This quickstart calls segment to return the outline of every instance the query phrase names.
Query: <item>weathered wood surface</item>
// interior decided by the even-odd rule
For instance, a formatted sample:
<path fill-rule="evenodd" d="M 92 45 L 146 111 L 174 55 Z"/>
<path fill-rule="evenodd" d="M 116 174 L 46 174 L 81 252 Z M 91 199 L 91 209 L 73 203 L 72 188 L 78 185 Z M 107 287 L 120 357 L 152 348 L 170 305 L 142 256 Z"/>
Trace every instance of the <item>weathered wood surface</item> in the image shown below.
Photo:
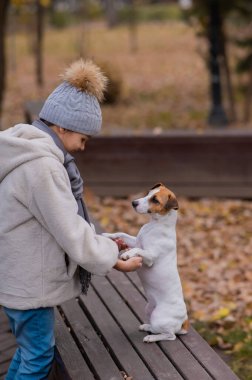
<path fill-rule="evenodd" d="M 61 314 L 57 314 L 56 335 L 56 341 L 63 360 L 67 359 L 68 374 L 70 379 L 82 379 L 75 373 L 85 364 L 96 379 L 105 380 L 121 380 L 124 373 L 135 380 L 193 380 L 197 379 L 206 380 L 238 380 L 238 378 L 222 360 L 198 334 L 195 330 L 191 327 L 188 335 L 179 337 L 174 341 L 149 344 L 144 344 L 142 340 L 146 333 L 138 331 L 138 326 L 144 319 L 144 313 L 145 299 L 141 291 L 138 287 L 139 281 L 135 273 L 127 275 L 113 270 L 107 277 L 94 276 L 88 296 L 82 296 L 77 300 L 71 300 L 61 305 L 60 310 Z M 64 351 L 61 347 L 62 337 L 66 332 L 69 342 L 64 341 Z M 76 347 L 73 353 L 70 347 L 74 344 L 79 350 L 76 360 Z M 62 327 L 65 322 L 68 327 L 67 333 Z M 73 341 L 69 346 L 70 336 Z"/>
<path fill-rule="evenodd" d="M 63 360 L 66 356 L 71 363 L 71 350 L 63 351 L 58 337 L 63 335 L 62 322 L 68 326 L 67 334 L 68 338 L 71 336 L 82 357 L 95 379 L 106 380 L 121 380 L 125 374 L 134 380 L 193 380 L 197 379 L 204 380 L 238 380 L 238 378 L 207 343 L 200 336 L 191 326 L 187 336 L 180 336 L 174 341 L 169 341 L 150 344 L 145 344 L 142 340 L 146 333 L 138 331 L 138 327 L 145 319 L 144 309 L 146 301 L 141 283 L 136 273 L 125 274 L 114 270 L 107 277 L 93 276 L 92 284 L 87 296 L 81 296 L 77 299 L 66 302 L 60 306 L 60 313 L 56 314 L 60 321 L 56 325 L 56 341 Z M 76 366 L 67 366 L 69 378 L 74 379 L 73 370 Z M 99 224 L 92 220 L 96 226 L 96 231 L 101 234 L 102 230 Z"/>
<path fill-rule="evenodd" d="M 201 133 L 193 131 L 173 131 L 156 135 L 145 133 L 141 135 L 136 135 L 129 131 L 120 132 L 116 135 L 106 136 L 101 135 L 91 139 L 88 143 L 88 149 L 83 153 L 76 155 L 78 165 L 87 185 L 98 195 L 123 196 L 147 189 L 157 182 L 163 182 L 178 195 L 194 197 L 227 197 L 252 198 L 252 130 L 224 129 L 226 130 L 208 130 Z M 28 102 L 25 107 L 25 114 L 27 122 L 31 122 L 38 114 L 42 104 L 37 102 Z"/>
<path fill-rule="evenodd" d="M 114 270 L 106 277 L 93 276 L 91 287 L 87 296 L 82 296 L 64 303 L 55 309 L 56 315 L 56 324 L 55 328 L 57 351 L 60 357 L 60 362 L 54 364 L 54 372 L 50 375 L 49 380 L 89 380 L 94 379 L 101 380 L 122 380 L 125 375 L 136 380 L 214 380 L 238 380 L 238 378 L 191 326 L 188 336 L 179 336 L 175 341 L 145 344 L 142 340 L 146 333 L 138 331 L 138 325 L 144 321 L 144 308 L 146 302 L 141 284 L 136 273 L 125 274 Z M 1 380 L 6 372 L 12 356 L 16 347 L 14 339 L 10 334 L 6 318 L 1 311 L 0 316 L 1 327 L 0 334 L 0 366 Z"/>
<path fill-rule="evenodd" d="M 0 380 L 4 380 L 4 378 L 7 372 L 9 365 L 14 354 L 16 349 L 16 344 L 15 339 L 12 334 L 10 330 L 8 319 L 0 305 Z"/>
<path fill-rule="evenodd" d="M 146 190 L 157 182 L 162 182 L 172 189 L 177 195 L 196 197 L 229 197 L 252 198 L 252 132 L 235 133 L 231 131 L 219 132 L 212 132 L 198 134 L 189 132 L 164 134 L 157 136 L 146 135 L 142 136 L 102 136 L 91 139 L 85 152 L 76 156 L 79 168 L 87 184 L 96 194 L 121 196 L 140 191 Z"/>

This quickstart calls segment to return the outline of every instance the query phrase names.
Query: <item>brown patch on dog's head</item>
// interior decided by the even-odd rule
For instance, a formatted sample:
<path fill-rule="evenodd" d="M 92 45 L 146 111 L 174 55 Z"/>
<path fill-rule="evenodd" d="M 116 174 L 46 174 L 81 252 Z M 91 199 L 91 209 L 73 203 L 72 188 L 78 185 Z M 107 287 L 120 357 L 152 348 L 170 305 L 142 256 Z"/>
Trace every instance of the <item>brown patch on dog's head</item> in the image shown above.
<path fill-rule="evenodd" d="M 150 204 L 149 211 L 151 213 L 157 213 L 161 215 L 164 215 L 173 209 L 178 211 L 179 206 L 175 195 L 171 190 L 166 187 L 161 183 L 160 183 L 156 185 L 151 189 L 151 190 L 155 189 L 159 187 L 160 187 L 159 191 L 156 192 L 149 200 L 149 206 Z"/>

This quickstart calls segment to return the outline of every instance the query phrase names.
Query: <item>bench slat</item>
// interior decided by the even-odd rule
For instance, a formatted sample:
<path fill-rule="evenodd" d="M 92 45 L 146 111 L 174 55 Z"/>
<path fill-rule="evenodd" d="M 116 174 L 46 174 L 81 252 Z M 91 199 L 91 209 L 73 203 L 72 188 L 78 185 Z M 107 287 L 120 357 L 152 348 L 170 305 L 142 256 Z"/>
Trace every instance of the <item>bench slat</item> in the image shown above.
<path fill-rule="evenodd" d="M 110 351 L 110 353 L 117 362 L 118 367 L 128 375 L 133 377 L 134 380 L 153 380 L 154 378 L 148 370 L 131 345 L 116 322 L 108 312 L 107 308 L 105 306 L 94 290 L 90 288 L 87 296 L 80 296 L 80 300 L 86 310 L 89 319 L 93 319 L 93 322 L 105 341 Z"/>
<path fill-rule="evenodd" d="M 14 346 L 10 346 L 5 349 L 4 351 L 0 351 L 0 365 L 4 364 L 6 362 L 10 363 L 15 352 L 17 348 L 15 344 Z"/>
<path fill-rule="evenodd" d="M 14 345 L 16 345 L 16 340 L 14 336 L 11 332 L 5 332 L 2 334 L 1 332 L 0 337 L 0 352 L 7 348 L 5 347 L 10 347 Z"/>
<path fill-rule="evenodd" d="M 169 359 L 174 365 L 177 369 L 182 375 L 184 379 L 192 380 L 193 379 L 209 380 L 213 378 L 202 368 L 202 367 L 191 353 L 187 349 L 183 344 L 178 338 L 174 341 L 167 341 L 159 342 L 158 344 L 162 349 Z M 110 273 L 109 277 L 111 281 L 114 285 L 116 289 L 120 292 L 125 300 L 130 306 L 134 311 L 140 320 L 140 321 L 144 322 L 145 317 L 144 310 L 146 302 L 142 295 L 136 288 L 132 286 L 127 277 L 123 275 L 124 279 L 115 271 Z"/>
<path fill-rule="evenodd" d="M 115 319 L 121 327 L 135 349 L 158 380 L 182 380 L 182 377 L 170 362 L 157 345 L 153 344 L 143 344 L 143 332 L 138 331 L 139 321 L 127 306 L 123 300 L 107 280 L 106 278 L 96 276 L 93 280 L 93 285 L 109 309 Z M 124 278 L 123 274 L 118 272 L 119 276 Z M 129 288 L 129 292 L 133 289 Z"/>
<path fill-rule="evenodd" d="M 164 181 L 178 195 L 197 197 L 209 196 L 251 198 L 252 172 L 250 163 L 252 159 L 252 134 L 251 130 L 232 129 L 228 128 L 224 130 L 209 129 L 199 133 L 195 131 L 181 131 L 177 130 L 164 132 L 158 136 L 148 131 L 139 132 L 120 129 L 113 135 L 101 135 L 90 140 L 87 151 L 76 155 L 78 167 L 85 178 L 87 185 L 100 195 L 107 195 L 124 196 L 147 189 L 156 182 Z M 31 123 L 38 115 L 43 102 L 26 102 L 25 107 L 25 115 L 27 122 Z"/>
<path fill-rule="evenodd" d="M 3 343 L 7 342 L 8 341 L 11 345 L 12 343 L 16 344 L 16 341 L 14 337 L 11 332 L 5 331 L 7 332 L 1 332 L 0 337 L 0 351 L 1 351 Z"/>
<path fill-rule="evenodd" d="M 156 177 L 147 181 L 142 180 L 138 182 L 128 182 L 125 186 L 115 182 L 113 183 L 93 181 L 87 176 L 86 184 L 91 187 L 95 194 L 98 194 L 102 196 L 127 196 L 130 194 L 136 194 L 145 189 L 148 189 L 156 183 L 161 181 L 167 185 L 180 196 L 188 196 L 192 198 L 209 197 L 235 198 L 239 198 L 251 199 L 252 197 L 251 192 L 252 184 L 244 185 L 230 184 L 227 186 L 221 186 L 221 184 L 216 182 L 206 185 L 195 182 L 190 184 L 186 183 L 177 183 L 172 180 L 172 175 L 168 178 L 163 175 L 160 177 Z M 148 174 L 146 171 L 145 175 L 147 178 Z M 109 175 L 108 170 L 107 173 Z"/>
<path fill-rule="evenodd" d="M 228 366 L 219 356 L 208 344 L 193 328 L 190 328 L 190 333 L 185 336 L 182 335 L 178 337 L 197 360 L 215 380 L 240 380 L 231 370 Z M 143 308 L 139 306 L 140 302 L 136 301 L 132 295 L 127 295 L 124 291 L 123 296 L 129 298 L 131 302 L 133 308 L 138 312 L 140 316 L 143 316 Z M 136 287 L 142 291 L 142 286 L 139 278 L 135 272 L 128 273 L 125 277 L 129 277 Z M 117 280 L 116 285 L 121 292 L 123 291 L 122 286 L 126 284 L 122 281 L 119 283 Z M 112 277 L 112 282 L 117 273 L 111 272 L 110 277 Z"/>
<path fill-rule="evenodd" d="M 8 339 L 4 339 L 4 340 L 0 342 L 0 354 L 6 350 L 12 347 L 17 347 L 16 345 L 16 341 L 12 334 L 10 333 L 9 332 L 9 337 Z"/>
<path fill-rule="evenodd" d="M 228 366 L 219 356 L 214 350 L 210 348 L 207 342 L 192 328 L 189 335 L 185 337 L 186 336 L 181 336 L 180 338 L 184 345 L 188 348 L 207 371 L 213 376 L 215 380 L 239 380 L 239 378 L 232 372 Z"/>
<path fill-rule="evenodd" d="M 122 376 L 108 352 L 81 308 L 76 300 L 71 300 L 61 305 L 63 312 L 76 336 L 80 344 L 84 350 L 87 356 L 89 361 L 94 368 L 97 378 L 99 377 L 100 380 L 122 380 Z"/>
<path fill-rule="evenodd" d="M 2 322 L 0 322 L 1 327 L 1 331 L 5 331 L 6 332 L 11 333 L 11 330 L 10 325 L 8 321 L 9 320 L 5 320 Z"/>
<path fill-rule="evenodd" d="M 71 380 L 95 380 L 92 374 L 84 360 L 69 331 L 62 319 L 61 315 L 55 307 L 55 331 L 56 343 L 58 351 L 64 362 L 65 367 Z"/>
<path fill-rule="evenodd" d="M 1 364 L 0 369 L 0 380 L 4 380 L 10 364 L 9 362 L 4 362 L 6 363 Z"/>
<path fill-rule="evenodd" d="M 142 294 L 144 298 L 146 298 L 144 293 L 144 289 L 142 285 L 139 277 L 136 272 L 129 272 L 125 274 L 130 280 L 141 294 Z"/>
<path fill-rule="evenodd" d="M 96 194 L 105 195 L 126 195 L 136 192 L 146 190 L 156 182 L 162 181 L 175 191 L 176 195 L 191 196 L 251 197 L 252 172 L 250 163 L 252 159 L 252 132 L 234 134 L 229 129 L 219 134 L 205 132 L 201 135 L 194 133 L 169 133 L 158 136 L 143 135 L 139 136 L 100 136 L 90 140 L 88 148 L 85 154 L 77 154 L 76 158 L 79 169 L 86 179 L 87 184 Z"/>

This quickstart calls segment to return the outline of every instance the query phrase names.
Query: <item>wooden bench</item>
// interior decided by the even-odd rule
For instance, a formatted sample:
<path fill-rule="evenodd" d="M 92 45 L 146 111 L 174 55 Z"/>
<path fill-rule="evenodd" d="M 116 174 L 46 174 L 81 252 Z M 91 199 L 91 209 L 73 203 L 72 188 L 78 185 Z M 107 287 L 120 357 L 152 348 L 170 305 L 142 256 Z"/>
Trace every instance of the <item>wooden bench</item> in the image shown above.
<path fill-rule="evenodd" d="M 252 131 L 226 129 L 224 130 L 208 130 L 201 133 L 194 131 L 173 131 L 155 135 L 148 133 L 137 135 L 130 131 L 119 132 L 115 135 L 101 135 L 90 140 L 88 144 L 88 149 L 83 153 L 76 155 L 78 166 L 88 186 L 98 195 L 123 196 L 145 190 L 157 182 L 163 181 L 178 195 L 193 197 L 227 197 L 252 198 Z M 27 102 L 25 108 L 25 114 L 27 122 L 31 123 L 37 116 L 42 105 L 42 102 Z"/>
<path fill-rule="evenodd" d="M 12 335 L 7 317 L 0 306 L 0 380 L 3 380 L 6 374 L 11 360 L 13 356 L 16 349 L 16 342 L 14 336 Z"/>
<path fill-rule="evenodd" d="M 142 286 L 136 273 L 127 274 L 112 270 L 107 277 L 93 276 L 91 286 L 87 296 L 82 296 L 64 303 L 55 309 L 56 319 L 55 333 L 56 337 L 56 357 L 49 380 L 120 380 L 124 379 L 133 380 L 183 380 L 238 380 L 238 378 L 217 354 L 191 326 L 187 336 L 180 336 L 174 341 L 170 341 L 147 344 L 142 341 L 146 333 L 138 331 L 139 324 L 143 323 L 145 318 L 144 310 L 146 302 Z M 16 347 L 15 341 L 10 332 L 6 317 L 0 310 L 0 379 L 3 380 L 12 356 Z M 99 224 L 95 223 L 97 234 L 102 232 Z"/>
<path fill-rule="evenodd" d="M 55 308 L 56 320 L 56 335 L 57 355 L 49 380 L 121 380 L 126 378 L 136 380 L 199 380 L 238 380 L 238 378 L 191 326 L 188 336 L 180 336 L 175 341 L 146 344 L 142 342 L 144 333 L 138 331 L 138 326 L 144 319 L 144 313 L 145 299 L 139 279 L 135 273 L 124 274 L 114 270 L 106 277 L 93 276 L 92 283 L 88 295 L 67 302 Z M 6 318 L 0 313 L 1 328 L 0 333 L 0 380 L 4 379 L 11 358 L 15 350 L 15 340 L 10 334 Z M 3 325 L 6 331 L 3 332 Z"/>
<path fill-rule="evenodd" d="M 214 380 L 239 380 L 227 365 L 197 332 L 191 326 L 188 335 L 179 337 L 174 341 L 170 341 L 148 344 L 142 342 L 145 333 L 138 331 L 138 325 L 144 321 L 145 317 L 144 310 L 146 301 L 140 281 L 136 273 L 123 273 L 113 270 L 105 277 L 93 276 L 92 284 L 87 296 L 81 296 L 77 299 L 66 302 L 56 309 L 56 342 L 60 360 L 55 362 L 54 373 L 50 380 L 68 379 L 81 380 L 97 379 L 102 380 L 121 380 L 125 378 L 136 380 Z M 97 233 L 102 232 L 100 226 L 95 222 Z"/>

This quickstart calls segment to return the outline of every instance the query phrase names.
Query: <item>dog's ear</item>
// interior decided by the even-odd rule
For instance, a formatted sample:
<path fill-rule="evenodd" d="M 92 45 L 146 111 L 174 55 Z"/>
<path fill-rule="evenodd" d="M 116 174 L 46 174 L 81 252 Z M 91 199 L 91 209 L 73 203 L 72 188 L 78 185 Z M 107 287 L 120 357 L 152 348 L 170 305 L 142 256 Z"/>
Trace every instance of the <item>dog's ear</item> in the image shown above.
<path fill-rule="evenodd" d="M 165 209 L 168 211 L 172 209 L 177 210 L 179 209 L 178 201 L 177 201 L 176 197 L 169 194 L 168 199 L 165 206 Z"/>
<path fill-rule="evenodd" d="M 165 186 L 161 183 L 158 183 L 154 185 L 150 190 L 152 190 L 161 186 Z"/>

